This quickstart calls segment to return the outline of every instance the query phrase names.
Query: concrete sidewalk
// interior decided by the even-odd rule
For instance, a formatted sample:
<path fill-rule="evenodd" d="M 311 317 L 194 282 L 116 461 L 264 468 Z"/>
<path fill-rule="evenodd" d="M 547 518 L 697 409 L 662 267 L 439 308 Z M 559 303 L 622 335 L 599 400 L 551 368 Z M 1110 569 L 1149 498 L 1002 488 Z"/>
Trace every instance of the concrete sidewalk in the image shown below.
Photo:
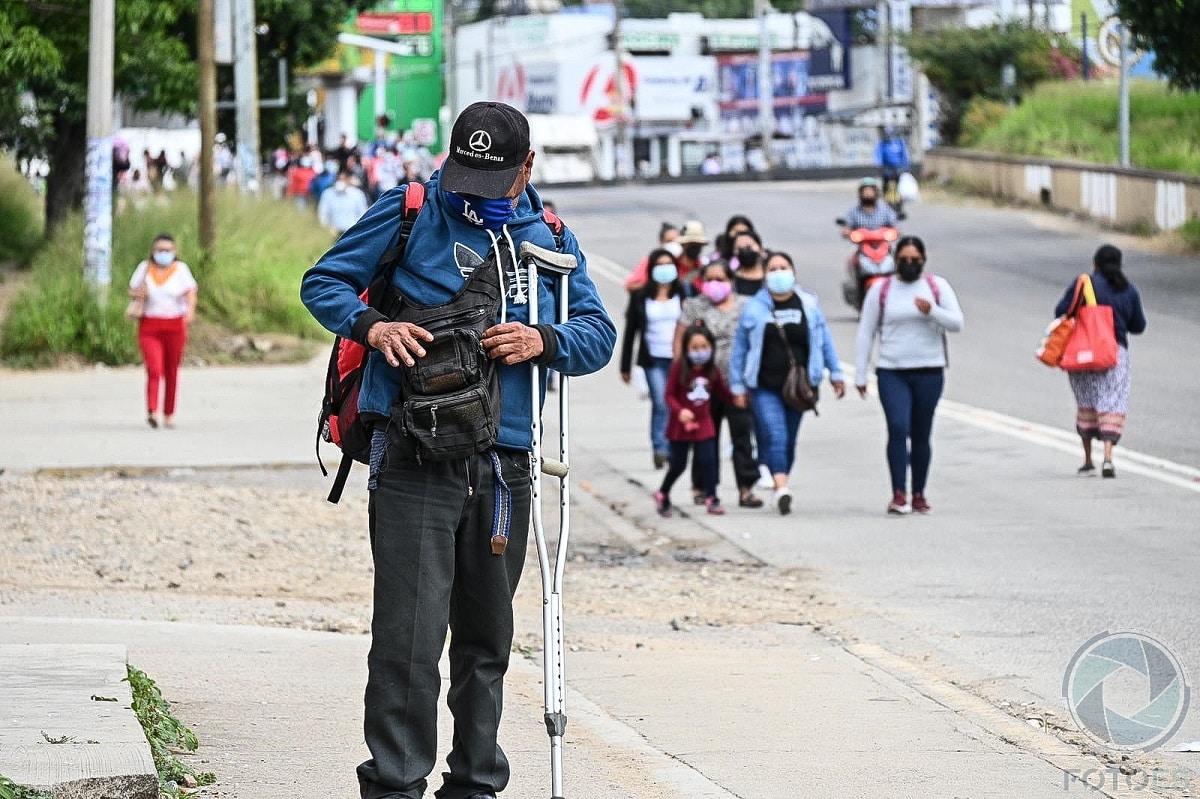
<path fill-rule="evenodd" d="M 693 649 L 656 645 L 677 634 L 665 625 L 640 627 L 626 648 L 568 654 L 567 795 L 573 797 L 740 797 L 782 799 L 798 796 L 1059 797 L 1065 791 L 1064 768 L 1095 768 L 1096 760 L 958 690 L 885 657 L 867 658 L 806 628 L 764 619 L 762 626 L 733 628 L 698 639 Z M 130 661 L 153 677 L 203 743 L 195 766 L 218 773 L 222 782 L 202 795 L 254 799 L 356 796 L 352 769 L 363 757 L 361 707 L 367 637 L 287 630 L 154 622 L 0 616 L 0 643 L 116 643 L 128 647 Z M 139 414 L 141 371 L 131 369 L 39 374 L 0 373 L 0 411 L 6 418 L 54 420 L 46 424 L 16 425 L 0 460 L 10 471 L 104 466 L 193 467 L 307 462 L 310 457 L 323 362 L 291 367 L 185 369 L 178 430 L 148 430 Z M 652 546 L 657 521 L 644 492 L 656 479 L 644 439 L 648 409 L 609 371 L 574 382 L 574 470 L 599 500 L 580 495 L 577 541 L 617 535 Z M 802 458 L 805 503 L 812 499 L 815 516 L 737 510 L 718 520 L 671 519 L 671 535 L 692 540 L 717 556 L 774 558 L 800 530 L 826 524 L 831 535 L 857 530 L 882 508 L 838 508 L 845 472 L 817 468 L 808 452 Z M 515 771 L 509 795 L 534 796 L 549 791 L 548 743 L 541 718 L 540 666 L 517 656 L 511 671 L 503 737 Z M 810 436 L 818 453 L 860 438 L 867 411 L 862 403 L 823 415 Z M 995 436 L 981 443 L 1002 462 L 1020 464 L 1026 454 L 1018 445 Z M 541 630 L 536 605 L 526 602 L 518 618 L 519 631 Z M 974 433 L 949 420 L 943 426 L 952 437 L 976 440 Z M 568 635 L 588 629 L 589 619 L 570 616 L 568 595 Z M 539 591 L 532 561 L 521 592 Z M 634 524 L 611 514 L 606 505 L 620 506 Z"/>

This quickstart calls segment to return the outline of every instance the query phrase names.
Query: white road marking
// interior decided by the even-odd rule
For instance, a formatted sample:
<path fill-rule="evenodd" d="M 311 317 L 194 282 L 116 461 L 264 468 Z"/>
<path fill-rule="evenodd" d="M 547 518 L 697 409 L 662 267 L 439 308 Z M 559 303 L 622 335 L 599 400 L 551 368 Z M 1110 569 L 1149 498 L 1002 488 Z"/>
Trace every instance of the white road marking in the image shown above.
<path fill-rule="evenodd" d="M 943 399 L 939 404 L 939 412 L 946 417 L 984 430 L 1073 455 L 1079 455 L 1081 447 L 1078 437 L 1072 432 L 1037 423 L 967 404 Z M 1200 493 L 1200 470 L 1177 462 L 1127 449 L 1123 447 L 1119 449 L 1118 471 L 1146 477 L 1189 491 Z M 612 260 L 596 254 L 587 253 L 588 271 L 622 287 L 626 270 Z M 842 363 L 843 372 L 851 376 L 855 370 L 852 364 Z"/>

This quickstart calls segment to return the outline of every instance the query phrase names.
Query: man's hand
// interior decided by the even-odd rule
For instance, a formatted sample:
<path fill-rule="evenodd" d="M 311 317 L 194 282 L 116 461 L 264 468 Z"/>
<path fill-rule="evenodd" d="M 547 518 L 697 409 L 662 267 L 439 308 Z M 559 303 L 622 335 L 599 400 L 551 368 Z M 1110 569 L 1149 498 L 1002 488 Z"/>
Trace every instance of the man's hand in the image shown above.
<path fill-rule="evenodd" d="M 512 365 L 531 360 L 541 355 L 543 351 L 543 340 L 537 329 L 519 322 L 509 322 L 488 328 L 484 333 L 481 343 L 486 353 L 490 358 L 499 360 L 506 365 Z"/>
<path fill-rule="evenodd" d="M 929 315 L 931 311 L 932 305 L 928 299 L 917 297 L 914 301 L 915 305 L 921 314 L 925 315 Z"/>
<path fill-rule="evenodd" d="M 733 396 L 733 403 L 735 407 L 744 410 L 749 407 L 749 399 L 748 394 L 739 394 Z"/>
<path fill-rule="evenodd" d="M 398 367 L 402 361 L 407 366 L 413 366 L 415 362 L 413 356 L 422 357 L 427 353 L 419 341 L 433 342 L 434 338 L 433 334 L 414 324 L 405 322 L 397 323 L 377 322 L 369 329 L 367 339 L 370 346 L 382 352 L 391 366 Z"/>
<path fill-rule="evenodd" d="M 835 397 L 840 400 L 846 395 L 846 389 L 844 381 L 836 380 L 837 381 L 832 381 Z"/>
<path fill-rule="evenodd" d="M 859 395 L 863 399 L 867 398 L 868 394 L 868 389 L 866 385 L 857 385 L 856 388 Z"/>

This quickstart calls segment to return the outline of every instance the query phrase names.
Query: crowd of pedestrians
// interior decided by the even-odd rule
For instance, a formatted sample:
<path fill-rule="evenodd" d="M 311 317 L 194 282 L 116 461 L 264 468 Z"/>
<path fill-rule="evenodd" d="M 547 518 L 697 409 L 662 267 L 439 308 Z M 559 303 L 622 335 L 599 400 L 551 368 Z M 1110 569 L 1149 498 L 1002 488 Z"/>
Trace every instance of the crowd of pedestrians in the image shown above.
<path fill-rule="evenodd" d="M 302 209 L 315 209 L 319 223 L 338 237 L 364 214 L 367 208 L 386 192 L 403 183 L 427 180 L 436 168 L 436 160 L 427 148 L 416 141 L 410 132 L 400 136 L 381 126 L 373 140 L 360 146 L 351 142 L 348 135 L 343 134 L 337 147 L 324 151 L 312 143 L 293 153 L 283 146 L 273 153 L 272 162 L 275 172 L 282 177 L 285 196 Z"/>
<path fill-rule="evenodd" d="M 691 219 L 679 227 L 664 222 L 656 248 L 632 269 L 624 284 L 629 293 L 620 360 L 621 380 L 633 383 L 635 366 L 643 370 L 651 407 L 649 437 L 653 467 L 668 470 L 654 497 L 659 515 L 673 515 L 671 490 L 690 465 L 691 500 L 712 514 L 725 513 L 717 491 L 722 452 L 729 452 L 739 508 L 760 508 L 766 504 L 755 488 L 770 489 L 770 505 L 783 516 L 793 509 L 790 485 L 803 418 L 815 414 L 822 383 L 827 381 L 834 397 L 841 400 L 848 391 L 836 347 L 817 294 L 804 286 L 791 254 L 768 246 L 748 216 L 732 215 L 714 242 L 709 241 L 702 223 Z M 887 459 L 893 481 L 888 514 L 932 511 L 925 494 L 930 464 L 932 423 L 948 362 L 944 334 L 963 329 L 963 313 L 947 280 L 925 273 L 926 249 L 920 238 L 906 237 L 896 247 L 897 272 L 866 295 L 858 332 L 855 383 L 860 396 L 867 397 L 869 364 L 878 346 L 876 385 L 888 427 Z M 728 448 L 719 447 L 722 426 L 728 428 Z"/>

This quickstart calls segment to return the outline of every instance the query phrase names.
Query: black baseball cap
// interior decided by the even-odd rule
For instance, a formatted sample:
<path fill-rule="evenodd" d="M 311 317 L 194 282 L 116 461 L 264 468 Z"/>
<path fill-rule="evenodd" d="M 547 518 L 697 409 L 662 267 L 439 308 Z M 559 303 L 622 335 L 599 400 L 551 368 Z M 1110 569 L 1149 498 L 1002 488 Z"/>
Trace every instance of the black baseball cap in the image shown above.
<path fill-rule="evenodd" d="M 519 110 L 501 102 L 477 102 L 464 109 L 455 122 L 451 133 L 448 155 L 441 169 L 440 185 L 444 190 L 494 199 L 504 197 L 512 186 L 521 167 L 530 151 L 529 122 Z"/>

